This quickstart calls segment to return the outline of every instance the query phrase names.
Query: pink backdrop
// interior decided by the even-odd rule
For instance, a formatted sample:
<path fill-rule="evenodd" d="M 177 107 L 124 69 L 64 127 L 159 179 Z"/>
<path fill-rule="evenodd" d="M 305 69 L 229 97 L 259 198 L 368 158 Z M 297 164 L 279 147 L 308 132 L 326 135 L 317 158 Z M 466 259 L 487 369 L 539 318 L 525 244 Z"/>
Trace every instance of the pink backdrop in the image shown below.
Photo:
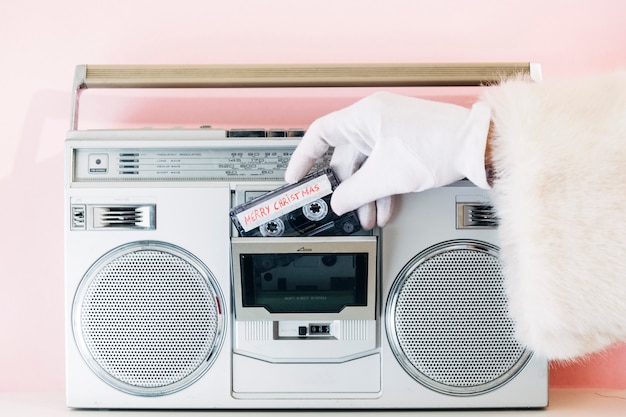
<path fill-rule="evenodd" d="M 76 64 L 181 63 L 290 63 L 476 61 L 533 61 L 541 63 L 545 79 L 612 70 L 626 65 L 625 1 L 528 0 L 524 2 L 385 0 L 320 0 L 312 2 L 285 0 L 244 1 L 179 0 L 173 3 L 159 0 L 110 1 L 72 0 L 42 1 L 24 0 L 5 4 L 0 15 L 0 49 L 2 60 L 0 83 L 0 117 L 3 134 L 0 143 L 0 217 L 3 221 L 0 243 L 0 370 L 0 390 L 62 390 L 64 382 L 63 327 L 63 141 L 68 125 L 73 71 Z M 293 92 L 268 92 L 273 106 L 249 106 L 258 92 L 221 93 L 224 107 L 198 111 L 205 99 L 156 96 L 156 102 L 123 93 L 120 100 L 108 92 L 86 93 L 82 127 L 103 124 L 122 125 L 153 124 L 158 113 L 168 125 L 199 124 L 217 122 L 240 126 L 245 123 L 306 127 L 316 116 L 352 101 L 351 95 L 325 98 L 324 92 L 305 92 L 309 100 L 300 101 Z M 552 364 L 551 386 L 555 387 L 626 388 L 626 346 L 617 347 L 574 364 Z M 161 106 L 185 102 L 167 113 Z"/>

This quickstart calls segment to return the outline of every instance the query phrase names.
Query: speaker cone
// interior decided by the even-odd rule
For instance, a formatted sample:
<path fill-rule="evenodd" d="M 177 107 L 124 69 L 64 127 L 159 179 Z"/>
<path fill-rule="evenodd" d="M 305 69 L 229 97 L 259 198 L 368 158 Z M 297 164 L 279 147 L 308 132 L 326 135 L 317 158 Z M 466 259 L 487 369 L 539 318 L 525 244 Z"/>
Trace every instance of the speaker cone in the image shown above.
<path fill-rule="evenodd" d="M 209 369 L 217 355 L 224 336 L 225 319 L 223 298 L 215 279 L 203 263 L 189 252 L 170 244 L 152 241 L 144 241 L 123 245 L 103 255 L 84 275 L 77 290 L 73 304 L 72 323 L 75 341 L 84 360 L 99 377 L 117 389 L 136 395 L 151 396 L 165 395 L 179 390 L 193 383 Z"/>
<path fill-rule="evenodd" d="M 507 301 L 503 281 L 502 266 L 498 258 L 497 247 L 484 242 L 467 240 L 454 240 L 440 243 L 416 255 L 398 275 L 390 291 L 386 306 L 386 320 L 387 336 L 395 356 L 407 373 L 420 383 L 438 392 L 462 396 L 480 394 L 494 389 L 510 380 L 523 368 L 531 353 L 516 341 L 514 334 L 514 326 L 507 313 Z"/>

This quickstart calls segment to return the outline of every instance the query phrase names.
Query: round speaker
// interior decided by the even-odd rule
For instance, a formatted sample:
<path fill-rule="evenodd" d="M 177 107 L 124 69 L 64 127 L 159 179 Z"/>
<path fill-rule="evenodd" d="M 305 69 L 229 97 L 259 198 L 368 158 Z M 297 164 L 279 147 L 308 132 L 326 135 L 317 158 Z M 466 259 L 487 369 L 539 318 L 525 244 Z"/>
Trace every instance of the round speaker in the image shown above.
<path fill-rule="evenodd" d="M 223 297 L 214 277 L 204 264 L 190 253 L 174 245 L 153 241 L 132 242 L 116 248 L 102 256 L 84 275 L 77 289 L 73 303 L 72 324 L 75 340 L 82 356 L 92 370 L 103 380 L 119 390 L 135 395 L 156 396 L 173 393 L 193 383 L 211 367 L 218 354 L 224 338 L 225 320 Z"/>
<path fill-rule="evenodd" d="M 435 391 L 452 395 L 465 396 L 480 394 L 494 389 L 511 380 L 524 366 L 532 354 L 516 341 L 514 334 L 514 326 L 507 313 L 507 301 L 503 280 L 502 266 L 499 260 L 497 247 L 484 242 L 465 240 L 455 240 L 440 243 L 416 255 L 403 269 L 394 282 L 389 294 L 386 306 L 386 320 L 387 336 L 396 358 L 408 374 L 421 384 Z"/>

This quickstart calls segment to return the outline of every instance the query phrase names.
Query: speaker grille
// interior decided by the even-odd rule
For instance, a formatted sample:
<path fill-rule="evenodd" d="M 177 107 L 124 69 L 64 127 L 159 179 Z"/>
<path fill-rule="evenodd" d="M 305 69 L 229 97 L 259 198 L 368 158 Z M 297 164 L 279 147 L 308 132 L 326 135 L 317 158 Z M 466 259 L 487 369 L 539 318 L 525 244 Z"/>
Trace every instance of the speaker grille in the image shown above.
<path fill-rule="evenodd" d="M 82 355 L 94 372 L 104 380 L 120 390 L 134 394 L 152 396 L 168 394 L 191 384 L 211 366 L 222 342 L 224 326 L 221 294 L 210 271 L 193 255 L 169 244 L 157 242 L 137 242 L 117 248 L 105 255 L 85 274 L 77 291 L 73 307 L 73 328 L 76 342 Z"/>
<path fill-rule="evenodd" d="M 457 395 L 473 395 L 488 391 L 508 381 L 522 369 L 531 354 L 514 339 L 514 326 L 507 313 L 507 302 L 503 281 L 502 268 L 494 246 L 481 242 L 456 240 L 439 244 L 419 254 L 408 263 L 398 276 L 390 292 L 386 313 L 388 339 L 399 362 L 414 379 L 436 391 Z"/>

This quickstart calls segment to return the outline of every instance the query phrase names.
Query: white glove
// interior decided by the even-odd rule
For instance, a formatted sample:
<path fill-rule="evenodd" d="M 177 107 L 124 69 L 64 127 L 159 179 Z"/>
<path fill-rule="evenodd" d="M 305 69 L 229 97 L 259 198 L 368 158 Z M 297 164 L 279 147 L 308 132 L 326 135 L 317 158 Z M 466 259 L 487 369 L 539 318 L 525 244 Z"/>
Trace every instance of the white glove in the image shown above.
<path fill-rule="evenodd" d="M 312 123 L 292 156 L 285 174 L 286 182 L 295 183 L 309 172 L 315 161 L 325 153 L 330 146 L 336 147 L 330 164 L 342 182 L 335 191 L 331 200 L 332 209 L 339 215 L 358 208 L 359 219 L 364 229 L 385 225 L 393 213 L 393 195 L 420 191 L 449 184 L 466 177 L 478 187 L 488 188 L 484 163 L 484 155 L 490 120 L 490 109 L 486 104 L 478 102 L 470 109 L 455 105 L 381 92 L 365 98 L 352 105 L 322 117 Z"/>

